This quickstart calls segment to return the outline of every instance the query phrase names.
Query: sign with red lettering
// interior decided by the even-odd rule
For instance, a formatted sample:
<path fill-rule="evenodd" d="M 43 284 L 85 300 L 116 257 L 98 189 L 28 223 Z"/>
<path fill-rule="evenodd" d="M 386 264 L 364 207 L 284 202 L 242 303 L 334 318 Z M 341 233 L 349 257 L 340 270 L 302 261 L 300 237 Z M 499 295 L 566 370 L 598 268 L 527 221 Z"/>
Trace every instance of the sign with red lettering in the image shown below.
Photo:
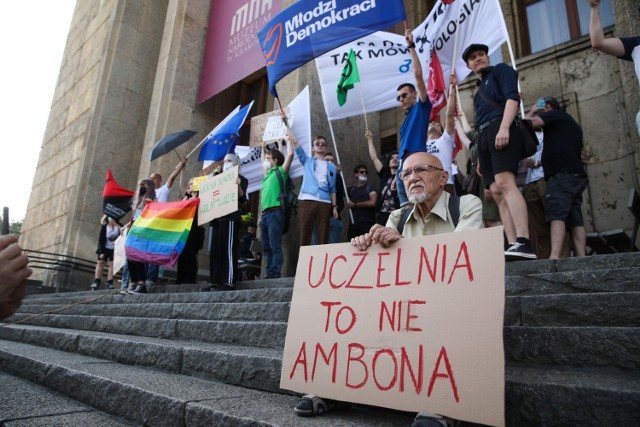
<path fill-rule="evenodd" d="M 505 297 L 504 258 L 502 227 L 402 239 L 387 249 L 374 245 L 362 253 L 349 243 L 302 247 L 300 251 L 284 352 L 280 384 L 282 388 L 343 401 L 381 406 L 408 411 L 426 410 L 461 420 L 497 426 L 504 426 L 504 383 L 503 318 Z"/>

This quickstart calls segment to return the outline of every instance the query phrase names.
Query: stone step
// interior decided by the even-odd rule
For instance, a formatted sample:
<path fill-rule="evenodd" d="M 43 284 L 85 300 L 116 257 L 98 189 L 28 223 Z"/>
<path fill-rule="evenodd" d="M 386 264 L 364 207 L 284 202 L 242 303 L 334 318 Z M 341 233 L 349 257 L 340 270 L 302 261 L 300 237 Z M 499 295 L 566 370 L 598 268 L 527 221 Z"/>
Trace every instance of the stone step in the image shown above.
<path fill-rule="evenodd" d="M 4 341 L 0 346 L 0 370 L 60 392 L 71 398 L 97 409 L 139 424 L 170 427 L 191 426 L 259 426 L 264 427 L 308 425 L 315 426 L 391 427 L 410 424 L 415 414 L 369 407 L 359 407 L 351 410 L 330 412 L 323 417 L 302 419 L 294 414 L 292 409 L 298 398 L 291 395 L 265 392 L 182 375 L 163 372 L 139 366 L 122 365 L 87 356 L 63 352 L 24 344 Z"/>
<path fill-rule="evenodd" d="M 67 329 L 72 329 L 129 335 L 181 340 L 192 340 L 213 343 L 224 343 L 269 348 L 283 348 L 287 324 L 283 321 L 235 321 L 168 319 L 152 318 L 62 315 L 52 314 L 47 314 L 31 318 L 27 323 L 31 325 Z M 28 316 L 19 312 L 11 317 L 11 321 L 20 321 Z"/>
<path fill-rule="evenodd" d="M 2 399 L 0 399 L 0 425 L 9 427 L 28 426 L 32 427 L 39 426 L 81 426 L 104 427 L 128 427 L 136 425 L 121 418 L 112 416 L 66 397 L 62 394 L 5 373 L 0 373 L 0 382 L 3 388 Z"/>
<path fill-rule="evenodd" d="M 508 365 L 505 372 L 506 384 L 506 417 L 508 426 L 570 426 L 593 427 L 610 426 L 623 427 L 636 427 L 640 418 L 640 376 L 637 372 L 631 373 L 608 369 L 580 368 L 566 368 L 547 366 L 530 366 Z"/>
<path fill-rule="evenodd" d="M 62 352 L 19 343 L 3 342 L 0 348 L 0 369 L 62 393 L 71 398 L 115 416 L 126 417 L 129 421 L 157 426 L 204 426 L 208 425 L 267 426 L 295 426 L 303 423 L 291 410 L 297 398 L 289 395 L 264 392 L 176 374 L 171 374 L 136 366 L 121 365 L 86 356 Z M 569 425 L 592 426 L 612 425 L 621 426 L 635 426 L 640 416 L 640 377 L 636 374 L 623 373 L 610 369 L 603 370 L 509 365 L 506 369 L 506 422 L 511 426 Z M 322 426 L 388 426 L 409 425 L 414 414 L 367 407 L 331 412 L 322 417 L 304 420 L 305 425 Z"/>
<path fill-rule="evenodd" d="M 276 321 L 287 321 L 290 306 L 290 302 L 255 302 L 219 303 L 215 302 L 207 303 L 159 303 L 153 304 L 136 302 L 126 304 L 117 303 L 107 304 L 86 304 L 76 305 L 60 310 L 63 305 L 55 304 L 31 304 L 23 306 L 19 312 L 26 314 L 48 313 L 53 311 L 60 315 L 134 317 L 172 319 L 217 320 Z"/>
<path fill-rule="evenodd" d="M 83 303 L 89 304 L 128 303 L 179 303 L 202 302 L 226 302 L 230 303 L 241 302 L 250 302 L 255 300 L 277 302 L 290 301 L 293 290 L 292 287 L 261 288 L 216 292 L 184 292 L 180 293 L 156 292 L 156 286 L 147 294 L 120 294 L 118 290 L 92 291 L 27 296 L 23 301 L 23 306 L 35 304 L 46 304 L 67 305 Z"/>
<path fill-rule="evenodd" d="M 23 325 L 0 327 L 0 339 L 50 348 L 71 353 L 75 353 L 124 364 L 148 366 L 158 370 L 213 379 L 230 384 L 274 392 L 280 392 L 279 384 L 282 359 L 282 348 L 276 349 L 224 344 L 154 338 L 76 330 L 62 330 L 53 328 Z"/>
<path fill-rule="evenodd" d="M 510 326 L 504 328 L 505 359 L 517 362 L 563 366 L 586 367 L 613 367 L 640 373 L 640 328 L 620 327 L 531 327 L 521 326 L 515 327 Z"/>
<path fill-rule="evenodd" d="M 19 315 L 7 320 L 12 321 L 24 314 L 34 315 L 41 313 L 49 313 L 61 315 L 130 317 L 172 319 L 255 321 L 287 321 L 290 304 L 287 299 L 291 293 L 273 293 L 256 293 L 246 302 L 240 301 L 229 303 L 212 301 L 210 294 L 188 294 L 188 299 L 183 295 L 177 294 L 176 299 L 190 302 L 159 302 L 154 304 L 147 302 L 148 296 L 139 296 L 128 298 L 112 297 L 77 305 L 26 303 L 21 307 Z M 598 293 L 506 296 L 504 325 L 554 326 L 640 326 L 640 292 L 596 292 Z M 286 299 L 281 302 L 261 302 L 260 297 L 275 299 Z"/>
<path fill-rule="evenodd" d="M 507 296 L 554 294 L 602 292 L 635 292 L 640 291 L 640 283 L 637 279 L 640 275 L 640 267 L 633 267 L 629 268 L 620 268 L 608 270 L 585 270 L 523 275 L 517 276 L 509 276 L 505 277 L 506 292 Z"/>
<path fill-rule="evenodd" d="M 573 294 L 562 294 L 510 297 L 506 297 L 505 325 L 546 326 L 621 326 L 636 327 L 640 326 L 640 292 L 612 292 Z"/>

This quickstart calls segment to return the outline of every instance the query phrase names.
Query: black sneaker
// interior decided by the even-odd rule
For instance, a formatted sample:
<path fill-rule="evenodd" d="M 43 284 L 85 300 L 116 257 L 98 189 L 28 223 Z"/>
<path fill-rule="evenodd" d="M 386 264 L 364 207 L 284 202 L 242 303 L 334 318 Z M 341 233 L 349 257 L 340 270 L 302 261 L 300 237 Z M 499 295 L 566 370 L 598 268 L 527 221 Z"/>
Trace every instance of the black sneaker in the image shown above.
<path fill-rule="evenodd" d="M 511 245 L 505 252 L 506 261 L 526 260 L 535 259 L 537 258 L 536 255 L 531 248 L 529 242 L 516 242 Z"/>
<path fill-rule="evenodd" d="M 91 290 L 97 290 L 99 287 L 101 281 L 99 280 L 101 279 L 95 279 L 93 283 L 91 285 Z"/>
<path fill-rule="evenodd" d="M 209 292 L 214 290 L 220 286 L 219 284 L 210 284 L 210 285 L 203 287 L 199 290 L 202 292 Z"/>
<path fill-rule="evenodd" d="M 129 293 L 136 294 L 145 294 L 147 293 L 147 289 L 145 285 L 138 285 L 133 291 L 129 291 Z"/>
<path fill-rule="evenodd" d="M 107 281 L 106 289 L 112 290 L 115 289 L 115 286 L 114 286 L 112 281 Z"/>
<path fill-rule="evenodd" d="M 234 290 L 235 286 L 234 284 L 228 283 L 224 283 L 226 284 L 222 284 L 214 286 L 213 286 L 212 290 L 215 291 L 223 291 Z"/>

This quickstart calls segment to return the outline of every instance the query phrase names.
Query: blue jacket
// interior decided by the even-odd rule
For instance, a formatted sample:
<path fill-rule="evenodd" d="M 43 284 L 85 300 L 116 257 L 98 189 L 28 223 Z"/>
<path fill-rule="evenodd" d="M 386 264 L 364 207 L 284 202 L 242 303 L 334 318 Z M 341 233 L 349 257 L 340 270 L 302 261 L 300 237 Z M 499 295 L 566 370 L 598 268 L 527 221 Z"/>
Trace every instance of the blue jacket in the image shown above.
<path fill-rule="evenodd" d="M 328 162 L 327 169 L 328 176 L 327 179 L 327 184 L 321 187 L 319 185 L 315 175 L 315 171 L 318 160 L 317 158 L 308 156 L 302 147 L 299 146 L 294 150 L 300 162 L 304 168 L 303 179 L 301 189 L 301 193 L 305 193 L 323 200 L 331 202 L 331 193 L 336 193 L 336 167 L 332 162 Z"/>

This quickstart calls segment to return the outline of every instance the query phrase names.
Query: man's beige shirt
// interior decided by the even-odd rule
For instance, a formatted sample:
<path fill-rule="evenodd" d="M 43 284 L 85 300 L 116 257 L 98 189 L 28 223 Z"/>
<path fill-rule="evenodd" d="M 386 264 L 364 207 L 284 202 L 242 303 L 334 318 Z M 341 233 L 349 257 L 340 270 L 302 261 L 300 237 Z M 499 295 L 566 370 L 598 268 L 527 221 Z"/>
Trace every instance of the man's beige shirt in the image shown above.
<path fill-rule="evenodd" d="M 482 211 L 482 203 L 478 197 L 471 195 L 467 195 L 460 197 L 460 214 L 458 223 L 455 227 L 448 209 L 449 197 L 449 193 L 443 192 L 430 213 L 423 219 L 414 207 L 408 218 L 402 233 L 403 237 L 413 237 L 448 233 L 454 231 L 460 231 L 483 228 Z M 404 209 L 398 209 L 393 211 L 387 221 L 386 226 L 397 230 Z"/>

